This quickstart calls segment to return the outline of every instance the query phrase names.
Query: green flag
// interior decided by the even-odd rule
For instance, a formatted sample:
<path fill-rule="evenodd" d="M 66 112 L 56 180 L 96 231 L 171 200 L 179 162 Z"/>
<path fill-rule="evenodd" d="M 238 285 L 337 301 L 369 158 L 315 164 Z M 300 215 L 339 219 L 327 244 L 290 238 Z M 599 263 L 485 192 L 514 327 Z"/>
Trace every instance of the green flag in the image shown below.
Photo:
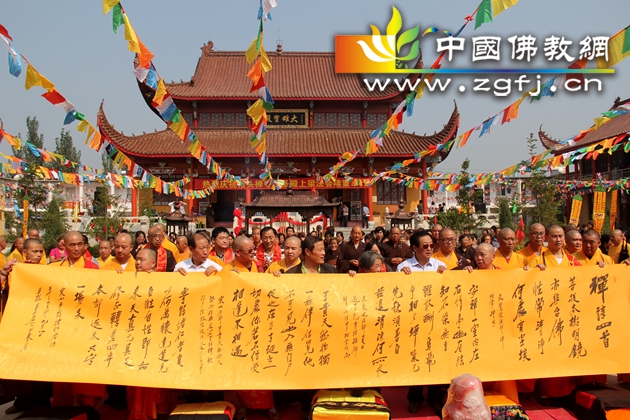
<path fill-rule="evenodd" d="M 475 30 L 479 27 L 484 23 L 491 22 L 493 21 L 491 0 L 482 0 L 481 4 L 478 7 L 475 23 Z"/>
<path fill-rule="evenodd" d="M 624 54 L 628 52 L 630 52 L 630 31 L 627 27 L 624 32 L 624 40 L 622 50 L 622 54 Z"/>
<path fill-rule="evenodd" d="M 124 24 L 124 20 L 120 3 L 118 3 L 114 6 L 113 11 L 113 29 L 114 33 L 118 33 L 117 32 L 118 27 Z"/>

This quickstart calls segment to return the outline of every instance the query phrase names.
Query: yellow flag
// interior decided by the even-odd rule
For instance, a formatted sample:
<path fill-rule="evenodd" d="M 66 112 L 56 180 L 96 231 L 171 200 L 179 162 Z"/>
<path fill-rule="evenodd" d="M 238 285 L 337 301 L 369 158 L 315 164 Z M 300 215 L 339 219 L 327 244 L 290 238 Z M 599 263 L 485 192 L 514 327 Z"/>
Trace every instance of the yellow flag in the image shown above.
<path fill-rule="evenodd" d="M 153 101 L 156 105 L 157 106 L 161 106 L 163 102 L 164 98 L 167 93 L 167 91 L 164 83 L 162 78 L 161 77 L 158 81 L 158 87 L 154 96 Z"/>
<path fill-rule="evenodd" d="M 116 4 L 120 3 L 120 0 L 103 0 L 103 10 L 104 14 L 107 14 Z"/>
<path fill-rule="evenodd" d="M 258 124 L 264 113 L 263 102 L 260 98 L 249 108 L 247 110 L 247 114 L 251 117 L 255 124 Z"/>
<path fill-rule="evenodd" d="M 137 53 L 141 53 L 138 39 L 134 29 L 132 27 L 126 14 L 123 14 L 124 22 L 124 28 L 125 30 L 124 37 L 128 42 L 128 47 L 129 51 L 132 51 Z"/>
<path fill-rule="evenodd" d="M 258 56 L 258 52 L 256 48 L 257 40 L 258 39 L 254 39 L 253 41 L 246 51 L 245 55 L 248 62 L 248 63 L 252 63 L 256 58 Z"/>
<path fill-rule="evenodd" d="M 263 72 L 267 72 L 271 70 L 272 68 L 269 58 L 264 48 L 261 43 L 261 56 L 262 60 L 261 61 Z"/>
<path fill-rule="evenodd" d="M 25 81 L 25 89 L 28 90 L 34 86 L 41 86 L 41 80 L 39 76 L 39 73 L 32 67 L 30 63 L 28 63 Z"/>
<path fill-rule="evenodd" d="M 630 49 L 624 55 L 623 50 L 624 42 L 628 28 L 609 39 L 608 48 L 608 61 L 603 57 L 596 58 L 596 64 L 597 68 L 610 68 L 629 56 L 630 56 Z"/>
<path fill-rule="evenodd" d="M 519 0 L 491 0 L 492 5 L 493 17 L 495 17 L 505 10 L 515 5 L 518 1 Z"/>
<path fill-rule="evenodd" d="M 89 140 L 93 133 L 94 133 L 95 129 L 91 124 L 89 127 L 88 133 L 86 137 L 85 143 L 84 144 L 88 145 Z"/>
<path fill-rule="evenodd" d="M 77 130 L 77 131 L 85 133 L 90 124 L 87 120 L 83 120 L 81 121 L 80 121 L 76 128 Z"/>

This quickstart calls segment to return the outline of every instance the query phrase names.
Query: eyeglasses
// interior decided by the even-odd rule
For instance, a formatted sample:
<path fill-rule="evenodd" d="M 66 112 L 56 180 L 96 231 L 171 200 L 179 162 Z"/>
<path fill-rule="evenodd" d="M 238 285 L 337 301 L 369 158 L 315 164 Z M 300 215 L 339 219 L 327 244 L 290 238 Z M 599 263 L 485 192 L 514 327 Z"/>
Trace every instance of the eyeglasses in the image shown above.
<path fill-rule="evenodd" d="M 544 236 L 545 234 L 545 232 L 530 232 L 530 235 L 537 236 Z"/>
<path fill-rule="evenodd" d="M 419 248 L 420 247 L 422 249 L 428 250 L 429 249 L 433 249 L 433 245 L 431 244 L 420 244 Z"/>
<path fill-rule="evenodd" d="M 255 248 L 251 248 L 246 250 L 244 249 L 237 249 L 237 251 L 238 251 L 251 254 L 254 253 L 255 253 L 256 249 Z"/>
<path fill-rule="evenodd" d="M 440 240 L 446 243 L 454 243 L 456 242 L 456 238 L 444 238 L 440 239 Z"/>

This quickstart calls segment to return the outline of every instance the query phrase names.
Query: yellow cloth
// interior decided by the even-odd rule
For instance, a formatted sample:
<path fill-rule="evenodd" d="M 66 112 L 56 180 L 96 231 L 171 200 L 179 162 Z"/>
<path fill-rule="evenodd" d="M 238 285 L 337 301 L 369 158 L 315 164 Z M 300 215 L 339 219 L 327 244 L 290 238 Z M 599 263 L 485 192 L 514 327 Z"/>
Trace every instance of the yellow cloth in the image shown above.
<path fill-rule="evenodd" d="M 251 269 L 247 270 L 249 269 L 247 268 L 243 265 L 235 258 L 233 262 L 229 265 L 231 265 L 240 272 L 245 272 L 258 273 L 257 267 L 254 261 L 252 261 Z"/>
<path fill-rule="evenodd" d="M 168 240 L 164 240 L 162 244 L 163 247 L 168 250 L 172 252 L 174 257 L 177 262 L 179 257 L 179 252 L 176 245 L 171 242 Z"/>
<path fill-rule="evenodd" d="M 517 252 L 512 252 L 508 262 L 505 256 L 501 252 L 499 248 L 495 252 L 495 258 L 492 264 L 501 269 L 511 269 L 522 268 L 526 266 L 525 261 L 525 257 Z"/>
<path fill-rule="evenodd" d="M 1 251 L 0 254 L 0 267 L 2 267 L 6 264 L 7 260 L 5 256 Z"/>
<path fill-rule="evenodd" d="M 611 244 L 611 245 L 608 250 L 608 256 L 613 260 L 615 264 L 620 263 L 619 259 L 620 253 L 624 244 L 625 244 L 625 241 L 623 241 L 618 245 L 616 246 Z"/>
<path fill-rule="evenodd" d="M 19 263 L 23 263 L 24 262 L 24 258 L 22 254 L 16 249 L 9 255 L 8 259 L 9 261 L 16 258 Z"/>
<path fill-rule="evenodd" d="M 287 266 L 285 257 L 281 260 L 276 262 L 274 262 L 269 266 L 265 272 L 266 273 L 270 273 L 279 272 L 280 270 L 284 270 L 285 272 L 289 269 L 295 266 L 300 264 L 301 262 L 300 258 L 298 258 L 294 264 L 288 267 Z"/>
<path fill-rule="evenodd" d="M 583 249 L 573 254 L 572 255 L 584 266 L 588 266 L 597 265 L 598 262 L 603 262 L 608 265 L 609 264 L 615 264 L 614 260 L 609 256 L 602 253 L 600 249 L 597 249 L 594 255 L 590 259 L 584 254 Z"/>
<path fill-rule="evenodd" d="M 134 258 L 130 254 L 126 268 L 123 270 L 121 265 L 116 258 L 112 258 L 105 263 L 100 269 L 107 270 L 117 271 L 119 270 L 128 271 L 132 271 L 132 272 L 136 271 L 136 262 Z"/>
<path fill-rule="evenodd" d="M 224 266 L 229 265 L 231 264 L 226 264 L 224 261 L 217 257 L 216 256 L 208 255 L 208 257 L 207 259 L 212 261 L 220 265 L 222 267 L 226 267 Z"/>
<path fill-rule="evenodd" d="M 96 259 L 98 264 L 100 268 L 102 268 L 110 261 L 115 257 L 113 257 L 110 255 L 106 260 L 104 260 L 100 257 L 99 257 Z"/>
<path fill-rule="evenodd" d="M 525 247 L 517 252 L 517 253 L 523 257 L 524 257 L 524 262 L 525 266 L 527 266 L 531 265 L 531 263 L 537 256 L 529 244 Z M 541 250 L 541 254 L 546 251 L 546 248 L 543 246 Z"/>
<path fill-rule="evenodd" d="M 40 264 L 45 265 L 49 264 L 47 262 L 47 258 L 45 250 L 42 255 L 42 257 L 40 261 Z"/>
<path fill-rule="evenodd" d="M 449 270 L 456 268 L 458 265 L 458 259 L 456 254 L 453 250 L 450 255 L 450 259 L 449 259 L 443 254 L 441 249 L 439 249 L 433 256 L 433 258 L 435 258 L 439 260 L 444 263 Z"/>
<path fill-rule="evenodd" d="M 180 262 L 188 259 L 191 258 L 191 253 L 190 248 L 187 248 L 185 252 L 183 253 L 178 252 L 178 255 L 176 256 L 176 260 L 178 263 Z"/>
<path fill-rule="evenodd" d="M 86 261 L 82 255 L 79 260 L 73 265 L 70 267 L 85 268 L 85 265 Z M 57 262 L 49 264 L 49 265 L 54 266 L 65 266 L 63 265 L 71 266 L 69 265 L 69 261 L 67 258 Z"/>
<path fill-rule="evenodd" d="M 571 262 L 570 256 L 562 249 L 563 257 L 561 264 L 558 264 L 556 258 L 551 251 L 545 250 L 542 254 L 530 262 L 529 267 L 532 268 L 538 265 L 544 265 L 547 267 L 568 267 L 576 265 Z"/>

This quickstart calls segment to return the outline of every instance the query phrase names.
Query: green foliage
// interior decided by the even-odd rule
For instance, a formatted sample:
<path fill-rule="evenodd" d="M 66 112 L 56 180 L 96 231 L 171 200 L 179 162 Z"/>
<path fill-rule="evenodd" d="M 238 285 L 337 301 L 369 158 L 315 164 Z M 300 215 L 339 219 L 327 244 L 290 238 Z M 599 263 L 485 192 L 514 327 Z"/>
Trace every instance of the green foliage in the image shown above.
<path fill-rule="evenodd" d="M 531 159 L 522 163 L 531 169 L 531 176 L 525 180 L 524 184 L 526 192 L 524 196 L 524 204 L 533 204 L 533 206 L 524 208 L 524 213 L 532 219 L 533 223 L 540 223 L 546 226 L 560 222 L 558 215 L 560 208 L 560 202 L 556 187 L 546 176 L 546 170 L 541 162 L 532 163 Z M 530 157 L 536 156 L 536 141 L 531 133 L 527 141 Z"/>
<path fill-rule="evenodd" d="M 45 249 L 49 251 L 57 246 L 57 239 L 66 232 L 70 230 L 66 215 L 61 208 L 61 203 L 64 201 L 57 197 L 53 197 L 49 203 L 42 217 L 42 225 L 46 228 L 42 239 Z"/>
<path fill-rule="evenodd" d="M 105 149 L 101 152 L 101 159 L 102 163 L 103 171 L 113 173 L 117 173 L 116 169 L 114 167 L 113 162 L 109 157 Z"/>
<path fill-rule="evenodd" d="M 55 139 L 55 153 L 65 157 L 68 161 L 73 162 L 80 163 L 81 156 L 81 152 L 74 147 L 72 137 L 69 132 L 62 128 L 61 130 L 60 137 Z M 77 173 L 80 167 L 69 164 L 67 166 L 56 161 L 52 161 L 50 165 L 51 168 L 64 172 Z"/>
<path fill-rule="evenodd" d="M 474 230 L 486 221 L 486 218 L 474 210 L 473 203 L 483 202 L 483 191 L 466 187 L 470 182 L 471 178 L 468 172 L 470 165 L 469 159 L 466 159 L 462 164 L 458 182 L 462 187 L 458 190 L 458 194 L 456 198 L 459 208 L 450 208 L 444 212 L 438 214 L 438 222 L 443 226 L 448 226 L 458 233 L 466 228 Z"/>
<path fill-rule="evenodd" d="M 497 200 L 497 204 L 499 208 L 499 224 L 500 228 L 510 228 L 516 231 L 516 224 L 514 218 L 515 214 L 513 212 L 514 201 L 509 201 L 506 197 L 499 197 Z"/>
<path fill-rule="evenodd" d="M 14 194 L 14 198 L 19 207 L 22 209 L 24 200 L 28 200 L 29 207 L 28 218 L 28 227 L 32 229 L 41 229 L 45 227 L 42 223 L 40 210 L 45 210 L 48 190 L 42 184 L 42 177 L 39 172 L 35 170 L 33 164 L 27 164 L 26 168 L 19 175 L 17 181 L 18 187 Z"/>
<path fill-rule="evenodd" d="M 43 134 L 39 134 L 39 123 L 36 117 L 26 117 L 27 134 L 26 138 L 22 138 L 21 134 L 17 133 L 19 138 L 30 143 L 39 148 L 43 148 L 44 140 Z M 12 151 L 14 156 L 27 161 L 28 163 L 42 166 L 44 162 L 42 158 L 34 155 L 25 144 L 23 147 L 19 150 L 12 147 Z"/>
<path fill-rule="evenodd" d="M 98 197 L 92 203 L 92 208 L 89 213 L 93 218 L 87 229 L 87 233 L 97 241 L 115 235 L 119 230 L 124 228 L 124 212 L 117 207 L 121 197 L 109 194 L 109 189 L 104 187 L 100 187 L 96 190 L 99 191 Z M 105 208 L 104 214 L 98 211 Z M 111 207 L 111 210 L 106 210 Z"/>
<path fill-rule="evenodd" d="M 138 191 L 139 202 L 138 207 L 139 215 L 150 217 L 155 217 L 159 215 L 153 205 L 153 189 L 149 188 L 140 188 Z"/>

